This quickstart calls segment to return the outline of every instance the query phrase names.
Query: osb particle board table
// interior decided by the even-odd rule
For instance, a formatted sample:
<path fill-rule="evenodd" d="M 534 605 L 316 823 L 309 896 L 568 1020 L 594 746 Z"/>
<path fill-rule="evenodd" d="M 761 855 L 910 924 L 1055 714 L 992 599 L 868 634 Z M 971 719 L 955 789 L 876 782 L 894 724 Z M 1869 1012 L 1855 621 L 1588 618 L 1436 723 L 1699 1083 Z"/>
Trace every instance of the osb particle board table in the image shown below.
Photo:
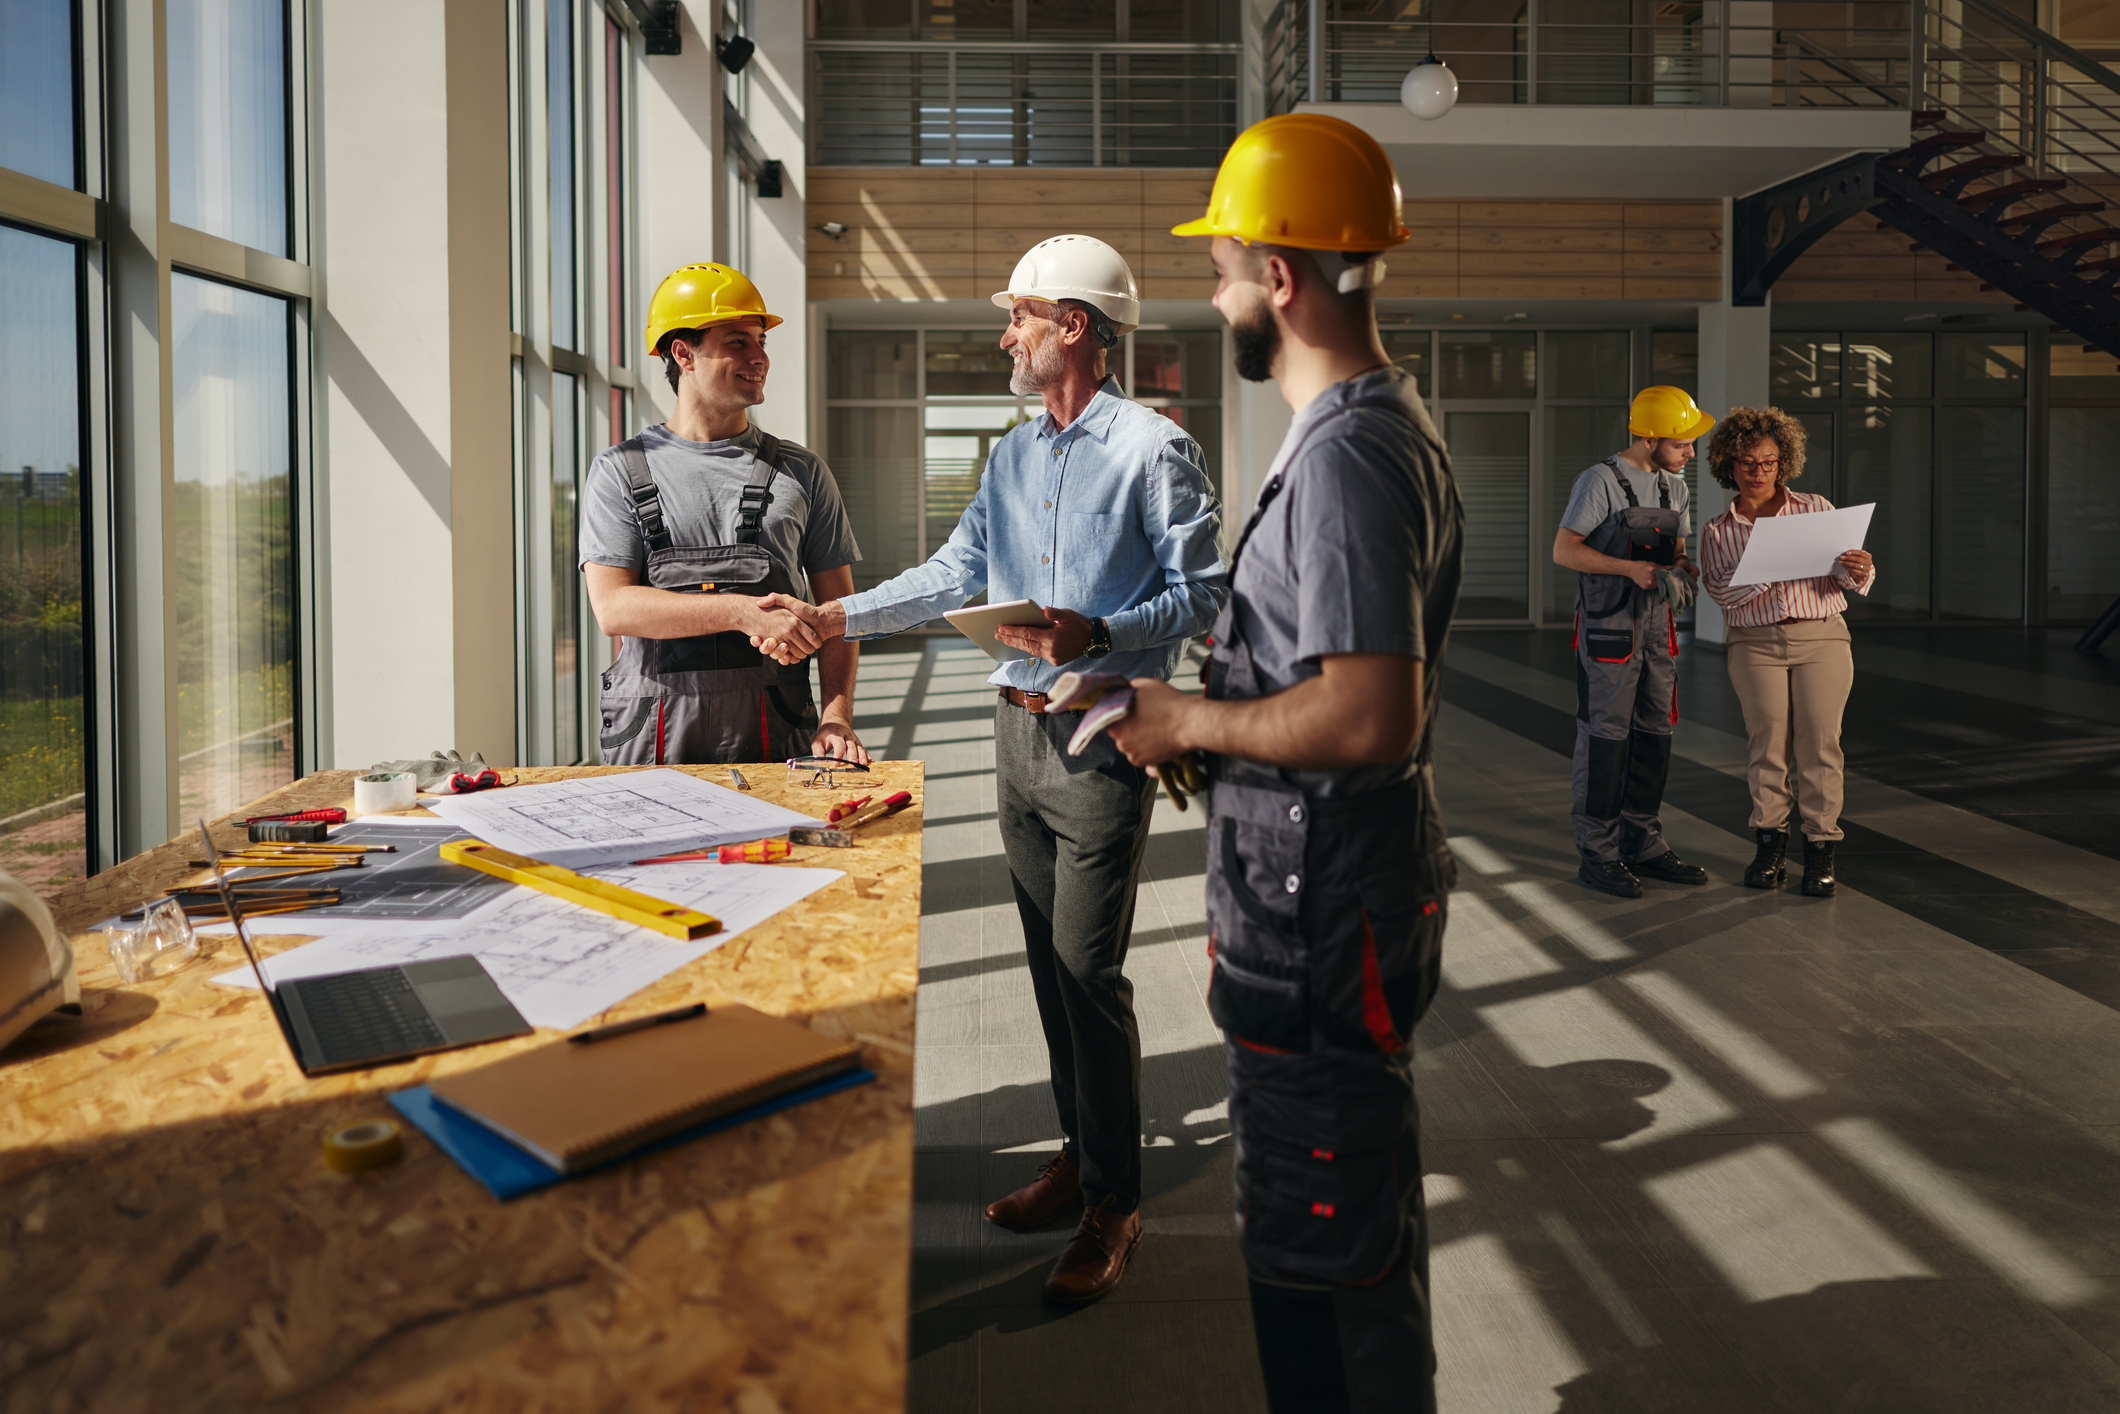
<path fill-rule="evenodd" d="M 98 935 L 78 932 L 188 876 L 198 845 L 179 839 L 69 888 L 54 901 L 60 925 L 74 935 L 87 1014 L 80 1022 L 43 1022 L 0 1055 L 0 1410 L 108 1410 L 896 1410 L 904 1406 L 911 1209 L 912 1071 L 920 884 L 921 763 L 879 763 L 862 789 L 913 791 L 915 807 L 865 828 L 855 850 L 797 848 L 792 864 L 843 868 L 848 876 L 609 1011 L 603 1021 L 703 1000 L 741 1002 L 856 1041 L 879 1081 L 503 1205 L 408 1126 L 404 1160 L 372 1174 L 339 1176 L 320 1163 L 321 1136 L 346 1123 L 391 1116 L 386 1093 L 555 1039 L 552 1032 L 366 1071 L 304 1080 L 258 993 L 210 984 L 242 956 L 232 938 L 206 940 L 214 955 L 156 982 L 119 984 Z M 352 772 L 327 771 L 288 785 L 228 818 L 350 803 Z M 745 769 L 758 795 L 813 812 L 846 794 L 790 787 L 777 763 Z M 518 772 L 523 784 L 621 768 L 553 768 Z M 267 934 L 266 953 L 297 942 Z"/>

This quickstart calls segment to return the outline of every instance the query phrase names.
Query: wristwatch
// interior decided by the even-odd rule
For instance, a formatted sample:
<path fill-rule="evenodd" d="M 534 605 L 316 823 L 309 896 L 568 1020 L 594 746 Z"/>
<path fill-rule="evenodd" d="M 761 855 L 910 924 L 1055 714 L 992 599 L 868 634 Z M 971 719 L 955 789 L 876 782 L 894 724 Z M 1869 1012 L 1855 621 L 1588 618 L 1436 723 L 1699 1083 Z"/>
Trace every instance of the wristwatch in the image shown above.
<path fill-rule="evenodd" d="M 1089 621 L 1091 626 L 1091 639 L 1084 655 L 1090 658 L 1101 658 L 1113 651 L 1107 623 L 1103 618 L 1094 618 Z"/>

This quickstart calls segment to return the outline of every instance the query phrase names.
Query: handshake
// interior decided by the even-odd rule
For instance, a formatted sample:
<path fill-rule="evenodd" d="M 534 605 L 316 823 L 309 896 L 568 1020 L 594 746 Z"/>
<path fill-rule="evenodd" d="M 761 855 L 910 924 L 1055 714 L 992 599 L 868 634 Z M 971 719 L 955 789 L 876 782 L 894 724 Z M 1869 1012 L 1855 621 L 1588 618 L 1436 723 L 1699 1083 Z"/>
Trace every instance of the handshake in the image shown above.
<path fill-rule="evenodd" d="M 755 600 L 746 629 L 753 647 L 783 666 L 797 664 L 846 631 L 846 613 L 837 599 L 818 606 L 774 592 Z M 1091 620 L 1078 612 L 1063 608 L 1046 609 L 1048 627 L 1004 626 L 996 630 L 995 639 L 1054 666 L 1076 660 L 1089 648 L 1093 635 Z"/>
<path fill-rule="evenodd" d="M 746 626 L 752 646 L 784 667 L 803 661 L 832 639 L 845 634 L 845 614 L 836 600 L 820 606 L 776 592 L 756 599 Z"/>

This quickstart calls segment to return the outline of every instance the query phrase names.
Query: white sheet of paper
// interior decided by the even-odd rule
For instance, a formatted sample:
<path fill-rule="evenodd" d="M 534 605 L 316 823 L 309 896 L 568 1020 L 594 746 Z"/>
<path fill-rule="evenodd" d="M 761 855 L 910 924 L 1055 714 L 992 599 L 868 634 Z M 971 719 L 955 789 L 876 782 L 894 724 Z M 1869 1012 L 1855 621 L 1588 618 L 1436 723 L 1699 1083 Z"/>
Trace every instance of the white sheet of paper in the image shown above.
<path fill-rule="evenodd" d="M 498 789 L 430 803 L 432 813 L 500 848 L 572 869 L 619 863 L 697 848 L 785 834 L 794 825 L 821 826 L 823 821 L 771 803 L 759 797 L 672 770 L 662 769 Z"/>
<path fill-rule="evenodd" d="M 1733 588 L 1784 581 L 1810 579 L 1830 574 L 1840 553 L 1863 546 L 1876 503 L 1867 503 L 1828 511 L 1766 517 L 1755 521 L 1739 564 L 1730 582 Z"/>
<path fill-rule="evenodd" d="M 500 989 L 532 1025 L 562 1029 L 576 1026 L 843 876 L 843 871 L 688 861 L 666 865 L 617 867 L 595 871 L 597 877 L 710 913 L 722 921 L 722 932 L 696 940 L 677 940 L 519 886 L 467 918 L 437 923 L 373 921 L 267 958 L 263 965 L 271 983 L 466 953 L 477 956 Z M 255 988 L 257 982 L 247 965 L 211 979 L 221 985 Z"/>
<path fill-rule="evenodd" d="M 995 630 L 1003 625 L 1045 628 L 1052 625 L 1041 606 L 1030 600 L 1017 600 L 1004 603 L 947 611 L 943 617 L 963 635 L 998 661 L 1005 662 L 1031 658 L 1029 653 L 1000 643 L 995 639 Z"/>

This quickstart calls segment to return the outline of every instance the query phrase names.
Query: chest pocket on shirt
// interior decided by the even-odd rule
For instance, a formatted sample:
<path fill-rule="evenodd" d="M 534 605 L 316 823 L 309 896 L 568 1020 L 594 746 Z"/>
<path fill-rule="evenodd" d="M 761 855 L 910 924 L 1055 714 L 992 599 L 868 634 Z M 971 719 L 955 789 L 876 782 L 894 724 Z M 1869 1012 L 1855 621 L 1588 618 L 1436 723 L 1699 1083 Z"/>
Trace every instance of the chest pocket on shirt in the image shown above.
<path fill-rule="evenodd" d="M 1074 534 L 1089 539 L 1108 539 L 1117 537 L 1124 530 L 1127 518 L 1123 513 L 1101 513 L 1067 512 L 1065 527 Z"/>

